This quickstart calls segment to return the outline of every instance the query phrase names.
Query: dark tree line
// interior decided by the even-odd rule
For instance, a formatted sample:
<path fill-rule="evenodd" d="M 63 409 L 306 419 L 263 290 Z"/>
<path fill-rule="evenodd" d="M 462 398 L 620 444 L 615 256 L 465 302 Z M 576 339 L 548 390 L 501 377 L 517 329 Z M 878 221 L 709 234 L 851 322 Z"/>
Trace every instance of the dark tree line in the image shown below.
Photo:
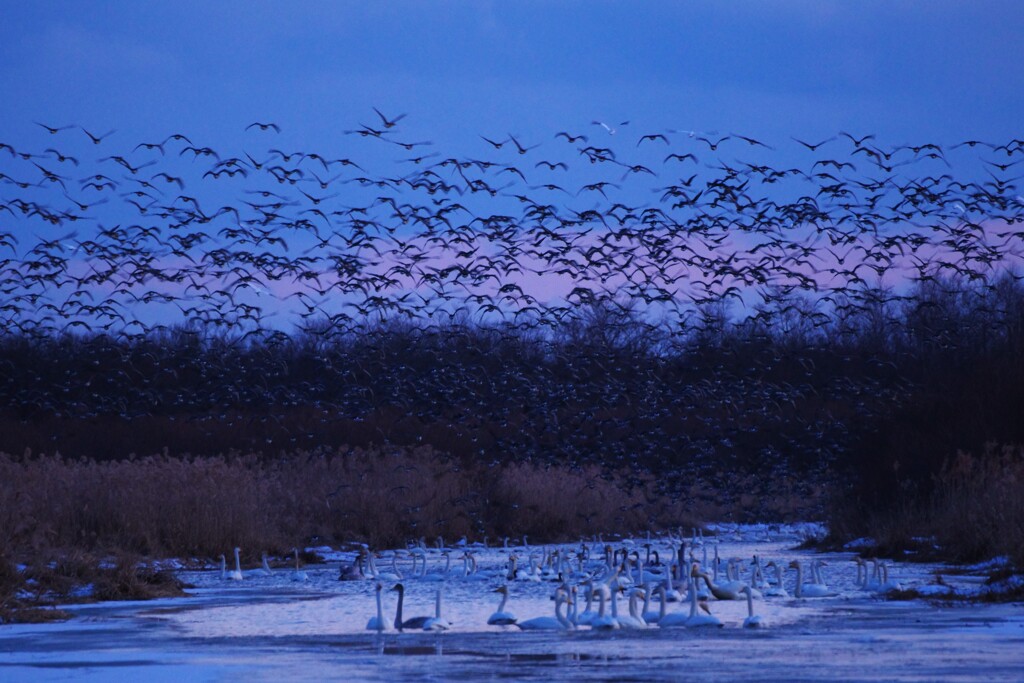
<path fill-rule="evenodd" d="M 937 470 L 959 449 L 979 451 L 985 442 L 1024 443 L 1024 287 L 1009 273 L 993 283 L 932 279 L 905 293 L 864 289 L 853 302 L 835 299 L 826 315 L 798 296 L 782 296 L 740 319 L 723 307 L 703 309 L 687 329 L 665 329 L 632 306 L 606 301 L 579 309 L 557 326 L 517 327 L 459 321 L 433 326 L 393 320 L 331 335 L 315 325 L 296 334 L 210 335 L 182 326 L 131 340 L 94 334 L 45 337 L 8 334 L 0 338 L 0 450 L 46 452 L 104 459 L 159 452 L 209 454 L 235 449 L 272 454 L 320 445 L 427 444 L 463 459 L 486 462 L 529 460 L 654 471 L 668 494 L 698 477 L 727 489 L 731 478 L 755 472 L 766 477 L 792 475 L 835 484 L 843 494 L 872 507 L 893 503 L 901 493 L 926 493 Z"/>

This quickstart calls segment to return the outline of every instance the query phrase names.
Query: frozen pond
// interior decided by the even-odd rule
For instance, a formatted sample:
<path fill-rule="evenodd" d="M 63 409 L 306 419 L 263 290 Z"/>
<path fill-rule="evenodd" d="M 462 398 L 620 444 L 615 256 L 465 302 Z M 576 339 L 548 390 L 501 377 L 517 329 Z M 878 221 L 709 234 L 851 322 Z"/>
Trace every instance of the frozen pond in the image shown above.
<path fill-rule="evenodd" d="M 437 586 L 444 583 L 444 616 L 454 624 L 448 633 L 366 632 L 367 620 L 376 613 L 373 580 L 337 581 L 340 561 L 305 568 L 309 580 L 296 582 L 287 568 L 263 578 L 250 571 L 242 582 L 221 580 L 219 571 L 183 572 L 181 577 L 197 586 L 186 599 L 73 606 L 75 618 L 65 624 L 0 626 L 0 680 L 276 680 L 287 679 L 412 680 L 579 679 L 622 680 L 737 680 L 1024 680 L 1024 605 L 936 605 L 922 601 L 888 602 L 857 588 L 853 553 L 816 555 L 791 550 L 794 538 L 742 530 L 718 537 L 721 556 L 750 558 L 755 552 L 767 561 L 826 559 L 825 578 L 839 595 L 814 599 L 768 597 L 754 604 L 769 626 L 759 631 L 740 628 L 748 610 L 744 601 L 711 600 L 710 607 L 725 625 L 716 630 L 662 629 L 604 632 L 539 633 L 485 624 L 499 601 L 493 589 L 502 583 L 509 549 L 478 549 L 481 579 L 450 577 L 444 581 L 408 577 L 409 559 L 398 564 L 406 590 L 404 616 L 432 615 Z M 521 619 L 553 614 L 551 595 L 557 582 L 510 581 L 508 609 Z M 932 583 L 934 566 L 896 565 L 889 576 L 907 587 Z M 385 620 L 394 619 L 395 593 L 385 592 Z M 430 571 L 443 567 L 438 551 L 427 551 Z M 948 577 L 948 581 L 968 591 L 974 579 Z M 668 556 L 667 543 L 653 540 L 663 559 Z M 785 584 L 791 593 L 796 573 L 788 571 Z M 392 572 L 390 561 L 379 565 L 380 572 Z M 672 603 L 669 612 L 687 607 Z"/>

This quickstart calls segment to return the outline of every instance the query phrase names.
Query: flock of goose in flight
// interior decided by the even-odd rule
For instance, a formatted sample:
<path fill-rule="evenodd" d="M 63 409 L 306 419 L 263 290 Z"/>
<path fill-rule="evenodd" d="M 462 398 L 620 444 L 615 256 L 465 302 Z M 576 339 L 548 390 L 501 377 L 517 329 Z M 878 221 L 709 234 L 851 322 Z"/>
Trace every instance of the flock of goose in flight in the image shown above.
<path fill-rule="evenodd" d="M 516 627 L 525 631 L 569 631 L 585 628 L 604 630 L 660 628 L 722 628 L 723 622 L 711 612 L 714 601 L 745 601 L 748 609 L 742 628 L 762 628 L 769 625 L 765 616 L 755 613 L 755 601 L 795 598 L 799 600 L 836 597 L 841 594 L 826 583 L 822 568 L 828 564 L 820 559 L 811 560 L 808 573 L 800 560 L 763 562 L 760 556 L 720 558 L 718 541 L 708 543 L 696 529 L 691 541 L 668 538 L 642 543 L 627 541 L 620 545 L 581 542 L 578 547 L 560 546 L 532 548 L 526 544 L 510 549 L 507 539 L 500 563 L 482 568 L 476 555 L 485 549 L 480 544 L 446 548 L 440 538 L 436 549 L 427 547 L 422 540 L 406 549 L 377 554 L 364 547 L 350 565 L 343 565 L 338 580 L 372 582 L 376 613 L 367 621 L 366 630 L 380 632 L 447 631 L 455 626 L 443 613 L 444 587 L 457 584 L 470 587 L 471 599 L 484 600 L 488 594 L 496 594 L 496 608 L 486 621 L 487 626 Z M 903 589 L 899 582 L 889 580 L 886 562 L 857 558 L 854 590 L 866 594 L 883 594 Z M 549 586 L 553 613 L 521 619 L 508 607 L 516 585 Z M 409 617 L 404 608 L 408 586 L 427 586 L 434 599 L 434 614 Z M 221 555 L 221 580 L 243 580 L 238 548 L 235 549 L 235 570 L 228 571 Z M 295 569 L 289 573 L 293 581 L 308 581 L 295 552 Z M 386 611 L 384 595 L 391 592 L 397 595 L 393 619 Z M 264 554 L 258 576 L 274 576 Z M 786 586 L 787 569 L 796 572 L 791 592 Z M 384 571 L 376 566 L 377 556 L 391 564 Z M 462 566 L 453 566 L 452 555 L 462 558 Z M 405 572 L 398 566 L 412 560 Z M 525 554 L 527 562 L 521 567 L 520 556 Z"/>
<path fill-rule="evenodd" d="M 183 133 L 116 146 L 117 130 L 96 134 L 81 126 L 38 124 L 47 142 L 23 150 L 0 140 L 0 219 L 0 324 L 20 334 L 92 331 L 131 339 L 182 320 L 206 330 L 266 335 L 298 323 L 323 334 L 342 334 L 379 319 L 413 320 L 425 325 L 463 318 L 522 329 L 558 324 L 583 306 L 601 302 L 650 310 L 649 324 L 671 327 L 701 318 L 716 304 L 741 308 L 768 326 L 783 318 L 793 292 L 811 296 L 817 304 L 801 312 L 819 325 L 835 310 L 866 307 L 872 290 L 899 299 L 894 283 L 959 278 L 984 284 L 1020 259 L 1023 200 L 1015 183 L 1024 152 L 1024 140 L 997 143 L 972 139 L 946 147 L 932 143 L 884 146 L 871 135 L 841 134 L 811 143 L 794 137 L 788 154 L 805 162 L 777 169 L 766 162 L 779 148 L 739 133 L 669 130 L 626 138 L 627 122 L 612 126 L 596 120 L 586 131 L 559 131 L 549 143 L 511 134 L 481 135 L 487 154 L 445 157 L 428 141 L 410 141 L 401 133 L 405 115 L 389 116 L 375 109 L 376 122 L 343 132 L 342 154 L 278 148 L 272 141 L 283 129 L 271 121 L 246 125 L 244 149 L 236 152 L 202 145 Z M 378 176 L 365 169 L 390 148 L 414 154 L 397 159 L 391 171 Z"/>

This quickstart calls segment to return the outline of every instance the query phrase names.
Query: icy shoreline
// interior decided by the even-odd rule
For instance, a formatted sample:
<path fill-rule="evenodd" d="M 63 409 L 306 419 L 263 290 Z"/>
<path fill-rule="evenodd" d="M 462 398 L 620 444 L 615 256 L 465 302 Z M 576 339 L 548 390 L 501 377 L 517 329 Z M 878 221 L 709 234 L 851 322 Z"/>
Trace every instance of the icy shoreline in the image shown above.
<path fill-rule="evenodd" d="M 522 680 L 561 678 L 675 680 L 691 675 L 703 679 L 796 680 L 1020 680 L 1024 667 L 1024 605 L 940 604 L 920 600 L 893 602 L 857 589 L 852 552 L 816 554 L 791 549 L 798 536 L 758 527 L 720 527 L 714 540 L 723 557 L 760 555 L 764 560 L 825 559 L 828 579 L 839 595 L 821 599 L 768 598 L 755 604 L 770 626 L 759 633 L 740 628 L 747 606 L 741 601 L 711 601 L 711 608 L 726 626 L 711 632 L 659 629 L 611 632 L 531 633 L 485 624 L 498 601 L 492 589 L 505 581 L 500 574 L 510 549 L 475 549 L 486 578 L 478 581 L 449 577 L 445 583 L 445 615 L 454 625 L 447 634 L 366 632 L 366 620 L 375 613 L 373 580 L 337 581 L 338 571 L 350 554 L 336 554 L 327 565 L 305 566 L 309 581 L 293 581 L 290 570 L 280 569 L 267 578 L 248 572 L 243 582 L 221 580 L 219 571 L 180 571 L 181 578 L 196 585 L 187 598 L 66 606 L 76 617 L 62 624 L 0 626 L 0 680 L 198 680 L 306 678 L 368 680 L 478 680 L 510 677 Z M 510 581 L 509 609 L 522 619 L 552 613 L 552 582 Z M 407 617 L 431 611 L 438 581 L 405 577 Z M 935 565 L 899 564 L 890 573 L 906 587 L 932 586 Z M 976 577 L 950 575 L 948 581 L 965 592 L 980 583 Z M 393 618 L 393 593 L 385 601 L 385 619 Z M 440 553 L 427 550 L 432 568 L 438 567 Z"/>

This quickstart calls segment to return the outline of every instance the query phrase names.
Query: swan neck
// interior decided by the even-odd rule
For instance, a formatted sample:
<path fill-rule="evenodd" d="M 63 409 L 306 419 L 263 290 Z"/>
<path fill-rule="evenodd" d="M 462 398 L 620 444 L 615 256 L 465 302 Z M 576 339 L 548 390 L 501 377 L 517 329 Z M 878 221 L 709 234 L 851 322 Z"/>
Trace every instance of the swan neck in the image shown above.
<path fill-rule="evenodd" d="M 559 597 L 555 602 L 555 615 L 558 622 L 567 629 L 572 629 L 573 625 L 571 621 L 568 620 L 562 611 L 565 601 L 563 598 Z"/>
<path fill-rule="evenodd" d="M 397 587 L 398 597 L 396 611 L 395 626 L 396 630 L 402 631 L 402 623 L 404 596 L 404 588 L 400 583 Z"/>

